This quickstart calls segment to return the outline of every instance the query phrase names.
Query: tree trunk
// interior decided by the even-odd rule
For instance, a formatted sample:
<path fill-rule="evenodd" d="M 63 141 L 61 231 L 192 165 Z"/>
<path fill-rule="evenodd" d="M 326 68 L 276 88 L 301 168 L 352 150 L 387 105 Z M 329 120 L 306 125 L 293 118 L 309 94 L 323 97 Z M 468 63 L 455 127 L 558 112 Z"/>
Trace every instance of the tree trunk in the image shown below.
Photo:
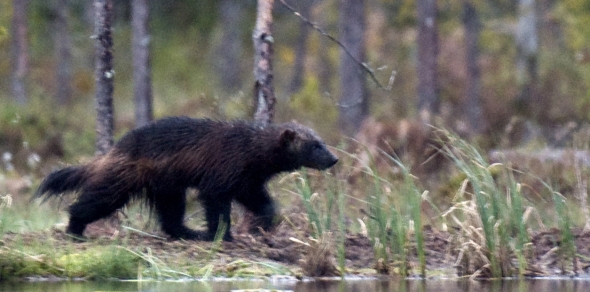
<path fill-rule="evenodd" d="M 320 86 L 320 90 L 323 92 L 332 92 L 332 80 L 335 73 L 335 66 L 332 61 L 329 54 L 329 48 L 333 43 L 326 37 L 319 37 L 319 42 L 318 59 L 319 67 L 316 73 L 319 80 Z M 314 19 L 318 19 L 318 26 L 328 30 L 330 28 L 334 26 L 335 24 L 329 22 L 327 18 L 322 13 L 326 7 L 327 7 L 324 1 L 321 5 L 323 5 L 321 10 L 315 15 Z"/>
<path fill-rule="evenodd" d="M 418 111 L 421 121 L 426 124 L 431 123 L 433 115 L 438 114 L 440 102 L 438 94 L 437 61 L 439 50 L 437 26 L 436 18 L 437 12 L 437 7 L 436 0 L 417 0 L 417 19 L 419 24 L 418 33 L 418 62 L 417 66 L 418 80 Z"/>
<path fill-rule="evenodd" d="M 272 36 L 272 11 L 275 0 L 258 0 L 257 9 L 257 17 L 253 37 L 255 52 L 254 74 L 256 79 L 254 89 L 256 104 L 256 111 L 254 117 L 256 121 L 267 123 L 271 123 L 274 117 L 274 106 L 276 101 L 272 82 L 273 80 L 272 64 L 273 54 L 273 44 L 274 40 Z"/>
<path fill-rule="evenodd" d="M 28 28 L 27 23 L 27 11 L 29 0 L 13 0 L 12 36 L 12 54 L 13 66 L 12 89 L 13 98 L 18 104 L 25 105 L 28 101 L 28 97 L 26 87 L 26 80 L 29 69 L 29 59 L 27 33 Z"/>
<path fill-rule="evenodd" d="M 71 82 L 72 78 L 71 65 L 71 56 L 72 58 L 71 47 L 72 43 L 70 37 L 70 31 L 68 23 L 69 19 L 69 0 L 57 0 L 55 7 L 56 14 L 55 23 L 55 46 L 57 65 L 56 83 L 57 85 L 56 100 L 58 104 L 63 105 L 67 104 L 70 102 L 72 95 L 72 87 Z"/>
<path fill-rule="evenodd" d="M 132 20 L 133 40 L 132 38 L 133 62 L 134 94 L 135 108 L 135 128 L 143 126 L 151 122 L 153 118 L 151 74 L 150 55 L 149 14 L 149 9 L 147 0 L 132 0 Z"/>
<path fill-rule="evenodd" d="M 466 50 L 467 81 L 465 101 L 465 112 L 467 116 L 467 120 L 470 134 L 480 134 L 484 127 L 484 120 L 482 116 L 482 112 L 480 98 L 480 90 L 481 76 L 478 62 L 479 58 L 479 38 L 481 25 L 478 13 L 471 0 L 464 0 L 463 7 L 463 23 L 465 31 L 464 39 Z"/>
<path fill-rule="evenodd" d="M 295 54 L 296 54 L 291 82 L 289 89 L 289 93 L 293 94 L 299 91 L 303 85 L 303 81 L 305 66 L 305 62 L 307 46 L 307 41 L 309 33 L 309 24 L 308 24 L 300 20 L 299 25 L 299 34 L 297 38 L 296 43 Z M 299 2 L 299 13 L 304 17 L 309 19 L 313 2 L 313 0 L 304 0 Z"/>
<path fill-rule="evenodd" d="M 517 99 L 517 109 L 523 114 L 530 117 L 535 115 L 535 110 L 533 104 L 533 93 L 537 78 L 538 33 L 537 28 L 537 16 L 535 4 L 535 0 L 519 0 L 518 15 L 519 13 L 516 33 L 517 53 L 517 58 L 516 62 L 517 70 L 517 80 L 520 87 L 520 93 Z"/>
<path fill-rule="evenodd" d="M 96 146 L 97 154 L 106 154 L 113 144 L 113 130 L 114 126 L 113 107 L 114 74 L 113 67 L 113 56 L 112 52 L 113 42 L 111 29 L 112 25 L 112 14 L 113 4 L 112 0 L 94 0 L 95 18 L 95 30 L 94 34 L 95 42 L 95 60 L 96 102 L 95 106 L 97 113 L 97 122 L 96 126 L 97 138 Z"/>
<path fill-rule="evenodd" d="M 341 49 L 340 52 L 340 65 L 339 69 L 340 83 L 339 114 L 339 126 L 342 133 L 348 136 L 354 136 L 358 131 L 363 121 L 368 114 L 368 94 L 366 86 L 366 74 L 361 65 L 354 60 Z M 342 43 L 357 60 L 364 61 L 365 59 L 365 1 L 363 0 L 341 0 L 339 10 L 339 37 Z"/>
<path fill-rule="evenodd" d="M 244 12 L 244 5 L 242 1 L 226 0 L 222 0 L 220 4 L 220 24 L 222 28 L 222 37 L 220 45 L 218 49 L 219 60 L 216 64 L 222 84 L 222 88 L 228 92 L 233 92 L 240 89 L 242 85 L 241 73 L 242 73 L 241 66 L 242 40 L 240 35 L 241 31 Z"/>
<path fill-rule="evenodd" d="M 86 1 L 83 6 L 82 19 L 84 23 L 85 24 L 89 26 L 93 25 L 95 21 L 95 14 L 94 1 Z"/>

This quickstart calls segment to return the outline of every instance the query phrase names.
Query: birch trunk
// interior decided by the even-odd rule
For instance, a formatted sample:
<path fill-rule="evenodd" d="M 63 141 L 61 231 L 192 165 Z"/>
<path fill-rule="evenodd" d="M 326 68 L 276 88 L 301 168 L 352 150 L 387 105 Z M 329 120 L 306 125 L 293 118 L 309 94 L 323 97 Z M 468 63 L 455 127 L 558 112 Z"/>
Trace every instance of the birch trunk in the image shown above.
<path fill-rule="evenodd" d="M 151 122 L 153 118 L 152 99 L 151 69 L 150 60 L 150 46 L 149 23 L 149 9 L 147 0 L 132 0 L 132 25 L 133 35 L 132 40 L 133 62 L 134 93 L 135 111 L 135 128 L 143 126 Z"/>
<path fill-rule="evenodd" d="M 96 87 L 95 106 L 97 113 L 97 117 L 96 130 L 97 134 L 96 147 L 97 154 L 106 154 L 113 144 L 113 130 L 114 126 L 113 107 L 114 72 L 113 67 L 113 56 L 112 52 L 113 42 L 111 29 L 112 25 L 112 18 L 113 0 L 94 0 L 95 18 L 95 30 L 94 34 L 95 42 L 95 77 Z"/>
<path fill-rule="evenodd" d="M 273 60 L 273 44 L 274 40 L 272 36 L 272 24 L 273 20 L 272 15 L 274 0 L 258 0 L 256 24 L 253 34 L 253 38 L 255 51 L 255 62 L 254 67 L 255 83 L 254 90 L 256 109 L 254 119 L 264 123 L 271 123 L 274 117 L 274 107 L 276 100 L 274 95 L 272 62 Z"/>

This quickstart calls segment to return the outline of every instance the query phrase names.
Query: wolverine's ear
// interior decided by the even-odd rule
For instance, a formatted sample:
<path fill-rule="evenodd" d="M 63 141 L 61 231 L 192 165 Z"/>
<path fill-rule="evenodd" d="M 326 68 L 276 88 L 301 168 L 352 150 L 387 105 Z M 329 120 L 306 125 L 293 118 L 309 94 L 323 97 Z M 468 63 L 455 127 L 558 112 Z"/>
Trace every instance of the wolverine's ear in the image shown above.
<path fill-rule="evenodd" d="M 296 131 L 295 131 L 291 129 L 285 129 L 281 134 L 280 140 L 282 144 L 285 144 L 293 142 L 296 139 L 297 135 Z"/>

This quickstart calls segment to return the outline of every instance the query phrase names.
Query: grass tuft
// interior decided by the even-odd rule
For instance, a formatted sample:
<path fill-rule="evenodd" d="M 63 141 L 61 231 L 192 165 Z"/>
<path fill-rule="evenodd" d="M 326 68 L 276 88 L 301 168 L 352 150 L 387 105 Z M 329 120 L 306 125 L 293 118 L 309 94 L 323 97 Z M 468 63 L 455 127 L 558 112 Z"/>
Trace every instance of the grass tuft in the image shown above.
<path fill-rule="evenodd" d="M 454 163 L 465 177 L 463 182 L 456 196 L 456 203 L 442 215 L 456 224 L 459 231 L 459 254 L 456 264 L 459 275 L 469 275 L 473 277 L 498 278 L 517 275 L 524 275 L 527 266 L 525 256 L 524 246 L 530 241 L 526 228 L 524 198 L 520 186 L 515 180 L 511 169 L 502 164 L 489 164 L 476 148 L 448 131 L 439 131 L 446 141 L 442 150 Z M 518 267 L 514 267 L 511 259 L 514 255 L 518 260 Z"/>

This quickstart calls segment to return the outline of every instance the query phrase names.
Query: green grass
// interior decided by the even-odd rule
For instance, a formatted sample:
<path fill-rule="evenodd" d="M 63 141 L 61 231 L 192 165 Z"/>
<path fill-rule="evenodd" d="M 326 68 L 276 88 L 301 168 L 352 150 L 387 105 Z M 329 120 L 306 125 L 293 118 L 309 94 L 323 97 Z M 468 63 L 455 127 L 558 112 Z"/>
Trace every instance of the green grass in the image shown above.
<path fill-rule="evenodd" d="M 345 263 L 345 242 L 347 231 L 345 225 L 345 194 L 341 190 L 340 183 L 331 176 L 326 175 L 324 182 L 328 187 L 324 186 L 320 192 L 315 192 L 309 174 L 304 170 L 295 174 L 296 178 L 295 182 L 296 192 L 300 197 L 309 222 L 309 229 L 311 236 L 310 242 L 301 241 L 307 248 L 308 254 L 302 264 L 303 271 L 306 275 L 313 276 L 322 276 L 322 273 L 326 271 L 344 276 L 346 270 Z M 338 266 L 338 272 L 333 265 L 332 260 L 334 254 L 331 250 L 335 247 Z M 338 220 L 336 222 L 332 221 L 334 217 Z"/>
<path fill-rule="evenodd" d="M 421 189 L 417 179 L 399 159 L 382 152 L 390 167 L 380 169 L 372 156 L 368 165 L 362 166 L 361 182 L 352 185 L 343 182 L 346 178 L 340 174 L 323 180 L 323 191 L 317 192 L 311 187 L 315 183 L 304 172 L 294 184 L 308 217 L 313 238 L 321 238 L 322 233 L 331 232 L 343 238 L 346 231 L 339 224 L 355 214 L 345 209 L 346 202 L 354 201 L 359 207 L 367 233 L 374 249 L 375 268 L 379 273 L 407 275 L 414 272 L 424 277 L 427 273 L 426 266 L 427 261 L 422 206 L 429 205 L 440 214 L 430 221 L 436 226 L 453 226 L 451 236 L 457 238 L 456 249 L 459 253 L 457 261 L 461 274 L 475 278 L 500 278 L 526 275 L 530 260 L 531 230 L 536 229 L 529 217 L 536 211 L 535 201 L 529 199 L 518 179 L 529 175 L 515 170 L 507 164 L 490 164 L 477 148 L 446 130 L 438 132 L 445 146 L 440 150 L 452 161 L 455 175 L 463 178 L 449 209 L 443 212 L 426 197 L 430 192 Z M 562 232 L 562 259 L 572 259 L 575 254 L 570 213 L 565 207 L 565 198 L 559 196 L 560 200 L 553 202 L 554 215 L 557 219 L 557 226 Z M 417 263 L 415 271 L 408 269 L 411 250 L 416 251 Z M 543 184 L 547 192 L 554 192 L 547 184 Z M 356 155 L 348 154 L 350 159 L 356 159 Z M 353 194 L 363 193 L 364 198 Z M 334 227 L 333 218 L 338 218 Z M 352 189 L 361 186 L 360 190 Z M 340 264 L 344 261 L 340 256 Z"/>
<path fill-rule="evenodd" d="M 6 232 L 23 233 L 49 229 L 64 218 L 62 213 L 57 212 L 47 205 L 40 205 L 35 201 L 30 201 L 28 197 L 24 200 L 19 197 L 15 199 L 12 195 L 8 195 L 0 196 L 0 236 Z"/>
<path fill-rule="evenodd" d="M 419 261 L 418 272 L 421 276 L 426 276 L 426 263 L 423 232 L 422 216 L 420 207 L 422 203 L 422 194 L 415 182 L 416 177 L 411 174 L 408 168 L 398 159 L 382 152 L 389 167 L 384 171 L 379 169 L 375 160 L 366 150 L 370 158 L 369 164 L 361 166 L 363 181 L 367 182 L 364 192 L 370 195 L 359 200 L 363 206 L 367 234 L 373 245 L 375 258 L 375 267 L 378 272 L 386 274 L 392 273 L 407 276 L 410 272 L 408 259 L 409 253 L 412 249 L 410 238 L 413 234 Z M 356 155 L 348 154 L 353 160 L 357 160 Z"/>
<path fill-rule="evenodd" d="M 322 233 L 330 229 L 331 215 L 331 210 L 323 210 L 325 215 L 323 217 L 321 207 L 316 207 L 316 205 L 321 205 L 318 198 L 319 194 L 314 192 L 311 187 L 306 171 L 300 173 L 296 183 L 297 189 L 297 193 L 301 196 L 301 200 L 305 208 L 312 232 L 312 236 L 317 239 L 319 238 Z M 327 198 L 328 202 L 334 201 L 331 198 Z M 331 207 L 331 204 L 327 205 Z"/>
<path fill-rule="evenodd" d="M 59 248 L 53 245 L 53 241 L 49 240 L 28 242 L 22 240 L 15 245 L 5 246 L 0 250 L 0 278 L 8 279 L 13 277 L 46 276 L 50 275 L 67 278 L 104 279 L 116 278 L 121 279 L 132 279 L 138 276 L 138 265 L 140 258 L 130 252 L 115 245 L 97 246 L 81 251 L 71 247 Z"/>
<path fill-rule="evenodd" d="M 215 248 L 207 249 L 201 247 L 201 252 L 193 258 L 174 258 L 175 254 L 167 254 L 167 250 L 160 250 L 157 254 L 148 247 L 130 245 L 124 241 L 102 244 L 85 244 L 70 242 L 65 245 L 56 241 L 49 236 L 41 236 L 34 240 L 21 238 L 9 245 L 0 244 L 0 280 L 16 279 L 26 277 L 38 277 L 56 276 L 66 279 L 102 280 L 107 279 L 152 279 L 157 280 L 191 278 L 207 279 L 213 276 L 220 277 L 259 277 L 265 275 L 291 275 L 292 271 L 288 268 L 276 263 L 243 259 L 237 259 L 230 262 L 224 262 L 218 258 Z"/>
<path fill-rule="evenodd" d="M 561 194 L 555 193 L 553 195 L 553 200 L 555 205 L 557 216 L 557 226 L 560 231 L 560 235 L 559 242 L 560 240 L 559 250 L 561 265 L 561 269 L 564 275 L 567 269 L 565 263 L 568 259 L 572 261 L 572 266 L 576 274 L 577 272 L 576 247 L 574 241 L 574 236 L 572 232 L 572 221 L 570 215 L 566 206 L 566 200 Z"/>

